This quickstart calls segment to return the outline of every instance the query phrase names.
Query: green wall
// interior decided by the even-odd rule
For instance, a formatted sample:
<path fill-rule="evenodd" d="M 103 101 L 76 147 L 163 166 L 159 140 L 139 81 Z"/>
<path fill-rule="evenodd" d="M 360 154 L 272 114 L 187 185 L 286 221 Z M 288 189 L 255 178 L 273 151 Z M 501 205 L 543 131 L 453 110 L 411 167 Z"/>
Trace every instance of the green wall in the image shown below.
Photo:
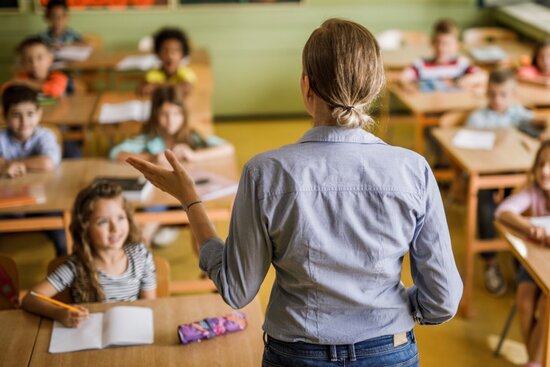
<path fill-rule="evenodd" d="M 299 90 L 299 83 L 301 50 L 311 31 L 325 19 L 331 17 L 342 17 L 360 22 L 374 32 L 392 28 L 428 30 L 435 19 L 442 17 L 452 17 L 462 26 L 479 24 L 487 20 L 487 14 L 477 9 L 475 0 L 306 0 L 301 4 L 191 5 L 172 10 L 74 11 L 71 15 L 71 25 L 82 33 L 95 33 L 104 37 L 107 48 L 128 48 L 137 46 L 137 40 L 164 25 L 178 25 L 185 29 L 196 46 L 208 49 L 211 56 L 215 89 L 213 103 L 214 112 L 217 117 L 256 115 L 294 114 L 303 112 Z M 27 12 L 19 14 L 0 14 L 0 78 L 6 79 L 13 63 L 13 50 L 17 42 L 25 36 L 42 30 L 45 26 L 40 13 Z"/>

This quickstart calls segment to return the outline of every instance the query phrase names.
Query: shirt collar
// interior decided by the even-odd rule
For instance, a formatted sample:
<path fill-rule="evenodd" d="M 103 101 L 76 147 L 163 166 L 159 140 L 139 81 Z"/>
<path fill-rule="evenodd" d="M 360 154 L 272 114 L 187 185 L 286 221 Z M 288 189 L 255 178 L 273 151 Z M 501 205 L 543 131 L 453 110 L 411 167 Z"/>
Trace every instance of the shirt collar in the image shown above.
<path fill-rule="evenodd" d="M 372 134 L 360 128 L 347 128 L 336 126 L 318 126 L 307 131 L 297 143 L 316 142 L 337 142 L 348 143 L 371 144 L 385 144 L 383 141 Z"/>

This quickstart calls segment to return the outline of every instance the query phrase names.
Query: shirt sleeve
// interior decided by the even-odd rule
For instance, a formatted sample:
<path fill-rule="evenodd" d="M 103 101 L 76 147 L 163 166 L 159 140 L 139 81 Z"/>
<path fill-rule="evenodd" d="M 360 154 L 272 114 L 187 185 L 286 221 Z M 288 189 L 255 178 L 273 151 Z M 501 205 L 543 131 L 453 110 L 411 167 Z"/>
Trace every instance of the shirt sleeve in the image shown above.
<path fill-rule="evenodd" d="M 187 67 L 183 66 L 185 67 L 179 67 L 177 72 L 178 76 L 178 79 L 184 82 L 188 82 L 192 84 L 196 82 L 197 78 L 196 74 L 191 68 Z"/>
<path fill-rule="evenodd" d="M 138 256 L 145 258 L 144 269 L 143 274 L 140 285 L 140 290 L 149 290 L 156 289 L 157 287 L 156 270 L 154 262 L 153 256 L 143 245 L 139 245 Z"/>
<path fill-rule="evenodd" d="M 441 198 L 436 181 L 427 163 L 424 169 L 425 185 L 424 203 L 425 207 L 423 213 L 417 213 L 417 224 L 414 237 L 410 247 L 411 271 L 414 285 L 407 289 L 414 319 L 420 324 L 439 324 L 452 318 L 457 311 L 463 290 L 463 285 L 454 260 L 448 227 Z"/>
<path fill-rule="evenodd" d="M 206 241 L 203 245 L 200 252 L 200 268 L 208 274 L 215 284 L 220 294 L 228 305 L 234 308 L 242 308 L 252 300 L 257 293 L 269 268 L 272 257 L 272 245 L 261 209 L 262 202 L 258 196 L 258 187 L 252 169 L 247 165 L 243 170 L 231 218 L 229 235 L 225 243 L 220 238 L 213 238 Z"/>
<path fill-rule="evenodd" d="M 148 83 L 162 83 L 166 82 L 166 77 L 162 71 L 157 69 L 153 69 L 146 72 L 145 77 L 145 81 Z"/>
<path fill-rule="evenodd" d="M 531 189 L 524 189 L 519 192 L 509 196 L 498 206 L 495 212 L 495 217 L 497 218 L 504 212 L 511 212 L 518 215 L 523 213 L 529 209 L 532 205 L 532 200 Z"/>
<path fill-rule="evenodd" d="M 109 153 L 109 158 L 112 160 L 116 160 L 118 154 L 122 152 L 126 152 L 134 154 L 139 154 L 145 152 L 147 147 L 146 139 L 144 135 L 138 135 L 138 136 L 131 138 L 125 140 L 121 143 L 112 148 Z"/>
<path fill-rule="evenodd" d="M 55 288 L 57 292 L 61 292 L 67 288 L 70 288 L 72 285 L 76 276 L 76 268 L 72 258 L 70 258 L 54 270 L 51 274 L 47 276 L 47 281 Z"/>
<path fill-rule="evenodd" d="M 42 86 L 42 92 L 47 95 L 54 97 L 58 97 L 62 96 L 65 92 L 67 88 L 68 82 L 68 77 L 64 73 L 58 72 L 52 72 L 49 77 Z"/>
<path fill-rule="evenodd" d="M 39 139 L 37 145 L 37 155 L 49 157 L 56 168 L 60 164 L 61 160 L 61 149 L 57 141 L 55 134 L 50 130 L 46 128 L 42 128 L 39 132 L 40 134 Z"/>
<path fill-rule="evenodd" d="M 483 114 L 483 110 L 479 110 L 473 112 L 469 115 L 467 120 L 465 126 L 469 128 L 475 128 L 477 129 L 484 128 L 485 123 L 484 123 L 486 119 L 484 118 Z"/>

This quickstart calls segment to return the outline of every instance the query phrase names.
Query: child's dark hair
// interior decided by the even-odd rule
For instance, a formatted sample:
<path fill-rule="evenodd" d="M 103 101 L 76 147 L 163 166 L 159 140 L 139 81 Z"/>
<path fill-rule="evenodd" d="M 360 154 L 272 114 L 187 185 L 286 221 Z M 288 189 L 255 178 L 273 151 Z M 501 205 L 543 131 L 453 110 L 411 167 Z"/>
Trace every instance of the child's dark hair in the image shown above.
<path fill-rule="evenodd" d="M 66 1 L 64 0 L 49 0 L 46 6 L 45 12 L 45 16 L 48 17 L 50 16 L 52 10 L 56 7 L 61 7 L 66 11 L 68 11 L 68 6 Z"/>
<path fill-rule="evenodd" d="M 529 179 L 528 181 L 535 185 L 535 186 L 540 188 L 538 183 L 535 177 L 536 170 L 540 163 L 541 158 L 543 151 L 550 148 L 550 140 L 544 140 L 540 145 L 535 156 L 535 159 L 529 173 Z"/>
<path fill-rule="evenodd" d="M 192 144 L 191 140 L 187 110 L 183 94 L 177 86 L 169 84 L 158 86 L 151 98 L 151 114 L 147 122 L 143 125 L 142 132 L 150 137 L 158 136 L 158 117 L 160 109 L 164 103 L 168 103 L 176 105 L 182 109 L 183 119 L 183 124 L 176 136 L 176 142 L 181 143 Z"/>
<path fill-rule="evenodd" d="M 93 263 L 94 248 L 91 243 L 89 232 L 90 218 L 94 210 L 94 206 L 99 199 L 110 199 L 121 198 L 129 224 L 129 233 L 124 245 L 138 244 L 141 240 L 138 229 L 133 219 L 133 212 L 131 207 L 122 194 L 122 188 L 117 184 L 107 181 L 98 181 L 91 184 L 79 192 L 73 206 L 71 219 L 70 230 L 71 235 L 74 242 L 74 255 L 77 259 L 76 266 L 76 274 L 75 281 L 72 288 L 73 297 L 80 302 L 99 302 L 104 300 L 105 296 L 99 282 L 96 269 Z"/>
<path fill-rule="evenodd" d="M 512 70 L 506 69 L 498 69 L 491 71 L 488 82 L 489 84 L 500 85 L 504 84 L 510 81 L 514 81 L 515 83 L 515 74 Z"/>
<path fill-rule="evenodd" d="M 537 60 L 538 56 L 542 49 L 547 48 L 545 47 L 550 47 L 550 38 L 547 38 L 537 43 L 533 51 L 532 58 L 531 62 L 534 67 L 538 69 Z"/>
<path fill-rule="evenodd" d="M 27 48 L 37 45 L 42 45 L 48 49 L 49 51 L 50 49 L 49 45 L 40 37 L 38 36 L 33 36 L 26 38 L 21 42 L 19 44 L 16 49 L 16 52 L 21 55 Z"/>
<path fill-rule="evenodd" d="M 181 29 L 168 27 L 160 29 L 154 36 L 154 49 L 156 54 L 159 54 L 161 48 L 163 43 L 167 40 L 173 39 L 178 41 L 181 45 L 182 53 L 184 57 L 189 55 L 191 51 L 190 47 L 189 42 L 186 35 Z"/>
<path fill-rule="evenodd" d="M 441 34 L 453 34 L 457 36 L 459 32 L 458 27 L 454 21 L 450 19 L 442 19 L 440 20 L 434 24 L 432 31 L 432 39 L 435 39 L 435 37 Z"/>
<path fill-rule="evenodd" d="M 15 105 L 22 103 L 29 102 L 35 104 L 38 108 L 38 93 L 34 90 L 24 85 L 15 84 L 10 86 L 5 89 L 2 95 L 2 104 L 4 117 L 6 118 L 10 109 Z"/>

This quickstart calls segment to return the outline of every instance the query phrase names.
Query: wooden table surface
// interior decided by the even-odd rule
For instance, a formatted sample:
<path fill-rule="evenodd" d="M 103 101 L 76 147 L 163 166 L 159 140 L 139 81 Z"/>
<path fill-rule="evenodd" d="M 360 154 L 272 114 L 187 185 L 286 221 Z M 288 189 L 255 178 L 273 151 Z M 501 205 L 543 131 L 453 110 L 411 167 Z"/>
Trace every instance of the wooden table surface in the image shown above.
<path fill-rule="evenodd" d="M 17 367 L 28 366 L 33 350 L 38 333 L 40 324 L 40 317 L 21 310 L 5 310 L 0 312 L 0 365 L 3 367 Z"/>
<path fill-rule="evenodd" d="M 53 322 L 43 318 L 39 331 L 30 366 L 35 367 L 65 366 L 96 367 L 121 365 L 135 367 L 168 366 L 260 366 L 263 350 L 262 332 L 261 327 L 263 317 L 257 299 L 243 309 L 248 319 L 247 329 L 198 343 L 186 345 L 179 344 L 176 329 L 178 325 L 201 320 L 207 317 L 222 316 L 233 310 L 226 305 L 218 294 L 205 294 L 134 302 L 130 305 L 152 307 L 154 314 L 154 344 L 150 345 L 122 347 L 57 354 L 49 354 L 48 350 Z M 104 311 L 113 304 L 94 304 L 89 306 L 92 311 Z"/>

